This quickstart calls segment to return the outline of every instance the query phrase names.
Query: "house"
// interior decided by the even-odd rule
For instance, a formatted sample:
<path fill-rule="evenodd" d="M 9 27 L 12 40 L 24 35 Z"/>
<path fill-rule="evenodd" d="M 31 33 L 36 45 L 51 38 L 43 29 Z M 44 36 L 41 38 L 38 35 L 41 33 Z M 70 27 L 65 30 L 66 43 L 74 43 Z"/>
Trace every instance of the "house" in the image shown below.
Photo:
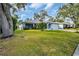
<path fill-rule="evenodd" d="M 50 22 L 46 21 L 48 22 L 43 22 L 46 24 L 46 28 L 44 29 L 51 30 L 62 30 L 63 28 L 63 23 L 55 22 Z M 35 21 L 28 23 L 27 23 L 23 25 L 20 25 L 19 28 L 20 30 L 25 29 L 34 29 L 38 28 L 37 24 L 41 23 L 37 21 L 33 22 Z"/>
<path fill-rule="evenodd" d="M 74 25 L 73 19 L 72 19 L 68 17 L 66 17 L 64 21 L 65 22 L 54 22 L 48 21 L 44 21 L 45 24 L 46 22 L 46 29 L 49 30 L 63 30 L 65 28 L 75 28 L 75 23 Z M 19 28 L 20 30 L 25 29 L 36 29 L 37 28 L 37 24 L 41 22 L 37 20 L 32 20 L 23 25 L 20 25 Z"/>
<path fill-rule="evenodd" d="M 63 23 L 65 29 L 66 28 L 75 28 L 75 24 L 73 20 L 74 19 L 72 19 L 68 17 L 66 17 Z"/>

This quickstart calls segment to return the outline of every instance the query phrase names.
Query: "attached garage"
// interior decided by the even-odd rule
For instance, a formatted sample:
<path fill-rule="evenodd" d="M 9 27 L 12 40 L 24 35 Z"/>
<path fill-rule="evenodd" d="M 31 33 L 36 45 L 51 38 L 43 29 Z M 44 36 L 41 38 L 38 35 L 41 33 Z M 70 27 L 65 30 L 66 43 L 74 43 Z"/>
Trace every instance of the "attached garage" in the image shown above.
<path fill-rule="evenodd" d="M 62 30 L 63 28 L 63 24 L 62 23 L 54 22 L 50 22 L 48 23 L 47 24 L 47 29 L 50 30 Z"/>

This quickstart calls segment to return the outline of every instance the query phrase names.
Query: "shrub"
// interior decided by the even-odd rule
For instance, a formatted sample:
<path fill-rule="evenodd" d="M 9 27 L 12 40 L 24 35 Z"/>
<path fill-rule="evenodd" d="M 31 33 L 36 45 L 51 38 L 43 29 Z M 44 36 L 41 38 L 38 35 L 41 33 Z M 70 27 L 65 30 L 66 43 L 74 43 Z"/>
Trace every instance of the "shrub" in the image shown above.
<path fill-rule="evenodd" d="M 46 23 L 42 22 L 40 24 L 39 22 L 38 28 L 42 30 L 40 31 L 42 31 L 47 28 L 47 27 Z"/>
<path fill-rule="evenodd" d="M 17 18 L 16 17 L 12 17 L 13 23 L 13 30 L 14 32 L 17 28 L 17 24 L 16 26 L 17 22 Z"/>

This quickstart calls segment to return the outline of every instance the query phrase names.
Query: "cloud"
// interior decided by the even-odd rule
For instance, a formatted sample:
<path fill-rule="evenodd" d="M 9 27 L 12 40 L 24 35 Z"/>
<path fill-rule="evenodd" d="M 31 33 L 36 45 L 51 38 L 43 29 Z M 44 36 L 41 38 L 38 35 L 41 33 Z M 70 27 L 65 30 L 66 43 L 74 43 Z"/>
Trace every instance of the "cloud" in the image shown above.
<path fill-rule="evenodd" d="M 46 10 L 51 8 L 54 4 L 55 3 L 50 3 L 48 4 L 47 4 L 45 8 Z"/>
<path fill-rule="evenodd" d="M 43 4 L 39 3 L 33 3 L 29 6 L 32 8 L 38 9 L 38 8 L 42 7 Z"/>

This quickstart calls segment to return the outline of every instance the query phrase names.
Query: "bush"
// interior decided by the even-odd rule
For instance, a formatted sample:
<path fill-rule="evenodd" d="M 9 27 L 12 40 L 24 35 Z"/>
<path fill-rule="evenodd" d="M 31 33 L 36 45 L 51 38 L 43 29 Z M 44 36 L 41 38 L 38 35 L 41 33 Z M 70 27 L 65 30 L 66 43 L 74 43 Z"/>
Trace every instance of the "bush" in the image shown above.
<path fill-rule="evenodd" d="M 46 27 L 47 29 L 47 24 L 42 22 L 40 23 L 38 23 L 34 24 L 34 27 L 32 23 L 25 23 L 26 27 L 25 25 L 25 30 L 28 29 L 41 29 L 43 31 Z"/>
<path fill-rule="evenodd" d="M 40 31 L 42 31 L 47 28 L 47 24 L 43 22 L 42 22 L 38 24 L 38 28 L 42 30 Z"/>
<path fill-rule="evenodd" d="M 75 28 L 79 28 L 79 22 L 75 22 Z"/>
<path fill-rule="evenodd" d="M 17 28 L 17 24 L 16 26 L 17 22 L 17 18 L 16 17 L 12 17 L 13 23 L 13 30 L 14 32 Z"/>

